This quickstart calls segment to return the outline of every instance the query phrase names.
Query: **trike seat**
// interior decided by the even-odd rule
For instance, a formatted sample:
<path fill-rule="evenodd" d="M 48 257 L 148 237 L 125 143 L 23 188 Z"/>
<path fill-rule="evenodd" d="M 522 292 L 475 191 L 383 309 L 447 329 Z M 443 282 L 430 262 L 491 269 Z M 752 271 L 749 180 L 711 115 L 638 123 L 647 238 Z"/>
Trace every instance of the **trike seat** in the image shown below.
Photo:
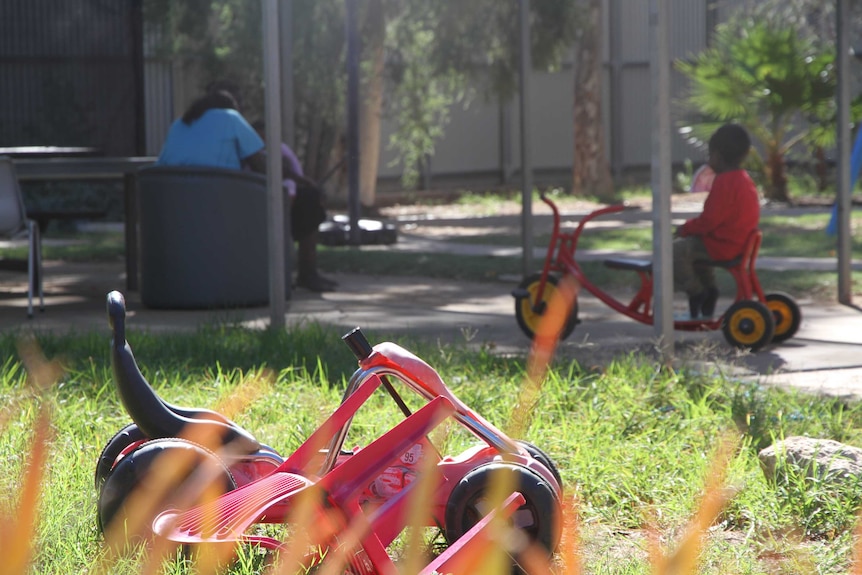
<path fill-rule="evenodd" d="M 652 271 L 652 260 L 646 260 L 627 258 L 612 258 L 604 260 L 604 265 L 609 268 L 614 269 L 618 269 L 631 270 L 639 272 L 646 272 L 648 273 Z"/>
<path fill-rule="evenodd" d="M 741 254 L 735 258 L 728 260 L 722 260 L 700 259 L 695 261 L 695 265 L 717 267 L 725 269 L 730 269 L 738 266 L 743 263 L 743 256 L 746 254 Z"/>

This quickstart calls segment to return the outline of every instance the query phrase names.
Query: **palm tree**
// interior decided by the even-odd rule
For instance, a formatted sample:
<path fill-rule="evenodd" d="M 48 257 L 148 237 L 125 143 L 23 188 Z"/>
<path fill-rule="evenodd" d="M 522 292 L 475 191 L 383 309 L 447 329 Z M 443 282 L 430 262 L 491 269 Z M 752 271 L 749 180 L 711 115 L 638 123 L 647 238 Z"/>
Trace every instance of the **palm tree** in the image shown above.
<path fill-rule="evenodd" d="M 691 90 L 685 103 L 701 115 L 700 122 L 688 128 L 695 137 L 704 137 L 722 123 L 732 121 L 740 123 L 748 129 L 755 144 L 752 156 L 762 171 L 768 200 L 788 201 L 785 157 L 792 148 L 804 141 L 817 146 L 828 146 L 836 130 L 816 130 L 817 124 L 831 119 L 834 126 L 836 78 L 834 67 L 834 48 L 811 35 L 801 35 L 792 27 L 778 22 L 743 16 L 718 26 L 711 46 L 689 61 L 678 61 L 677 68 L 691 80 Z"/>

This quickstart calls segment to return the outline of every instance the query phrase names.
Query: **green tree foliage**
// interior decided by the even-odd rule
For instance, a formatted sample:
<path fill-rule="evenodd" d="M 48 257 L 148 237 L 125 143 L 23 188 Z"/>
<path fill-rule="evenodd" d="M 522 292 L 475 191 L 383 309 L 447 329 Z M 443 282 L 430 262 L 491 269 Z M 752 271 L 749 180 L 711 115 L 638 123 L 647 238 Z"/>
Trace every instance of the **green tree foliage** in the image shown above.
<path fill-rule="evenodd" d="M 730 121 L 739 122 L 748 129 L 756 143 L 754 158 L 759 161 L 766 184 L 766 196 L 772 200 L 788 201 L 785 157 L 792 148 L 807 139 L 810 144 L 814 135 L 819 137 L 818 145 L 829 145 L 834 134 L 836 76 L 834 66 L 834 45 L 819 40 L 815 35 L 800 33 L 799 29 L 779 20 L 743 15 L 717 27 L 711 46 L 689 61 L 679 61 L 676 67 L 691 80 L 691 91 L 686 102 L 703 116 L 695 127 L 694 135 L 702 138 L 713 131 L 718 124 Z M 830 120 L 834 129 L 814 131 L 811 127 Z"/>
<path fill-rule="evenodd" d="M 442 136 L 453 104 L 467 105 L 476 95 L 511 97 L 517 85 L 518 55 L 518 2 L 493 0 L 386 0 L 386 91 L 382 116 L 394 120 L 396 132 L 389 144 L 404 167 L 407 182 L 415 181 L 417 161 L 434 153 L 434 142 Z M 146 0 L 145 5 L 148 22 L 164 41 L 160 47 L 166 55 L 183 61 L 201 72 L 201 88 L 214 79 L 228 79 L 240 86 L 244 114 L 252 118 L 262 114 L 263 92 L 260 0 Z M 295 118 L 297 149 L 311 175 L 319 177 L 329 169 L 331 151 L 337 148 L 344 129 L 344 106 L 346 89 L 344 0 L 293 0 L 293 53 Z M 533 66 L 549 70 L 559 66 L 574 37 L 575 8 L 569 0 L 531 0 Z"/>
<path fill-rule="evenodd" d="M 434 153 L 435 143 L 443 134 L 453 105 L 468 106 L 478 98 L 486 100 L 510 100 L 517 92 L 520 51 L 519 34 L 519 5 L 518 1 L 480 0 L 397 0 L 402 8 L 391 21 L 387 47 L 389 81 L 386 114 L 395 120 L 397 128 L 389 143 L 404 167 L 404 184 L 409 185 L 416 181 L 418 162 Z M 532 68 L 552 72 L 560 68 L 565 56 L 569 54 L 576 31 L 577 16 L 576 5 L 569 0 L 530 0 L 530 15 Z"/>

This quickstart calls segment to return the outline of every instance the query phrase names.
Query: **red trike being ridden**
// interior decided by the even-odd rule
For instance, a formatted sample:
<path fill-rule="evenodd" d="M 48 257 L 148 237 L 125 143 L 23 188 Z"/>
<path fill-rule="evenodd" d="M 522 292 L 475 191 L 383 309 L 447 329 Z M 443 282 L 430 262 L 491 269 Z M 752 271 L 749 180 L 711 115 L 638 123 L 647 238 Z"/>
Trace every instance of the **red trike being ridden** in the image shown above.
<path fill-rule="evenodd" d="M 639 289 L 627 304 L 594 285 L 585 275 L 576 258 L 577 243 L 588 222 L 607 214 L 619 213 L 627 208 L 621 204 L 601 208 L 583 217 L 573 232 L 561 232 L 559 208 L 543 193 L 540 198 L 551 208 L 553 216 L 553 230 L 542 272 L 528 276 L 512 294 L 516 298 L 515 313 L 519 326 L 528 337 L 534 337 L 538 326 L 556 289 L 560 276 L 571 275 L 579 285 L 611 308 L 641 323 L 653 325 L 653 288 L 652 261 L 643 259 L 615 258 L 604 260 L 604 264 L 611 269 L 628 270 L 636 273 L 640 280 Z M 721 315 L 692 319 L 688 317 L 674 320 L 674 329 L 686 331 L 700 331 L 721 329 L 726 339 L 730 344 L 742 349 L 757 350 L 770 343 L 787 340 L 795 334 L 801 324 L 801 313 L 798 305 L 789 295 L 782 293 L 764 293 L 756 273 L 755 264 L 762 236 L 761 230 L 755 230 L 748 239 L 741 256 L 729 261 L 702 261 L 697 264 L 728 270 L 736 282 L 736 299 Z M 576 300 L 560 334 L 560 340 L 570 335 L 578 322 L 578 306 Z"/>

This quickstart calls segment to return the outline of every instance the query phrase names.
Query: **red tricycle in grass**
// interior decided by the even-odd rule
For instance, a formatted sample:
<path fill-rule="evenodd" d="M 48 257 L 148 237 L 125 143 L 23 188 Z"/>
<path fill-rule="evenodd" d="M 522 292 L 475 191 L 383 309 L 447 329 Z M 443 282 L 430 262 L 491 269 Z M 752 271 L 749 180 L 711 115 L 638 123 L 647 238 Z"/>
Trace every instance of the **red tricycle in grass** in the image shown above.
<path fill-rule="evenodd" d="M 358 328 L 342 337 L 360 363 L 344 390 L 341 405 L 292 453 L 284 457 L 234 422 L 214 411 L 176 407 L 161 398 L 141 373 L 125 336 L 125 304 L 122 294 L 112 291 L 107 298 L 108 315 L 113 334 L 111 352 L 114 377 L 120 397 L 133 422 L 119 431 L 105 446 L 97 462 L 95 481 L 98 494 L 98 522 L 108 539 L 117 524 L 125 539 L 158 536 L 176 545 L 251 544 L 265 549 L 285 551 L 291 542 L 260 532 L 263 524 L 290 524 L 306 495 L 314 493 L 313 524 L 325 533 L 302 562 L 306 567 L 323 559 L 327 549 L 344 548 L 344 534 L 358 520 L 364 527 L 344 561 L 354 573 L 396 573 L 386 549 L 407 525 L 413 495 L 424 478 L 431 478 L 422 498 L 427 507 L 418 525 L 440 528 L 450 548 L 421 572 L 471 572 L 467 566 L 489 546 L 488 522 L 495 514 L 526 534 L 529 549 L 540 549 L 546 557 L 555 551 L 561 538 L 562 489 L 559 471 L 547 454 L 529 442 L 514 440 L 459 400 L 428 363 L 396 344 L 387 341 L 372 347 Z M 390 395 L 404 419 L 364 447 L 347 450 L 344 443 L 356 412 L 380 389 Z M 442 454 L 428 433 L 445 420 L 453 421 L 475 439 L 474 445 L 456 456 Z M 153 492 L 153 476 L 174 475 L 175 485 L 160 492 Z M 205 500 L 191 496 L 202 491 L 202 477 L 216 487 L 216 497 Z M 136 512 L 133 504 L 143 488 L 149 512 Z M 499 498 L 489 496 L 499 477 L 508 486 Z M 158 462 L 172 461 L 167 469 Z M 131 524 L 140 515 L 142 524 Z"/>
<path fill-rule="evenodd" d="M 589 280 L 576 259 L 577 244 L 587 224 L 604 215 L 617 213 L 626 209 L 625 205 L 613 205 L 597 209 L 583 217 L 572 232 L 561 231 L 559 208 L 543 193 L 540 199 L 550 207 L 553 217 L 553 229 L 542 271 L 526 277 L 512 294 L 515 298 L 515 311 L 518 324 L 527 337 L 533 338 L 561 278 L 567 275 L 573 277 L 580 288 L 584 289 L 614 310 L 641 323 L 653 325 L 653 286 L 652 261 L 643 259 L 614 258 L 603 261 L 609 269 L 633 271 L 639 278 L 639 287 L 630 301 L 624 302 L 605 291 Z M 691 319 L 685 318 L 674 320 L 675 330 L 689 331 L 722 330 L 726 340 L 733 346 L 754 351 L 773 342 L 781 342 L 793 337 L 801 324 L 801 312 L 798 305 L 789 295 L 782 293 L 764 293 L 756 272 L 756 261 L 762 237 L 761 230 L 755 230 L 746 241 L 742 254 L 733 260 L 725 261 L 702 260 L 697 265 L 711 266 L 728 271 L 737 284 L 734 302 L 722 314 L 712 317 Z M 570 335 L 578 322 L 578 307 L 575 299 L 570 315 L 563 323 L 559 339 L 564 339 Z"/>

